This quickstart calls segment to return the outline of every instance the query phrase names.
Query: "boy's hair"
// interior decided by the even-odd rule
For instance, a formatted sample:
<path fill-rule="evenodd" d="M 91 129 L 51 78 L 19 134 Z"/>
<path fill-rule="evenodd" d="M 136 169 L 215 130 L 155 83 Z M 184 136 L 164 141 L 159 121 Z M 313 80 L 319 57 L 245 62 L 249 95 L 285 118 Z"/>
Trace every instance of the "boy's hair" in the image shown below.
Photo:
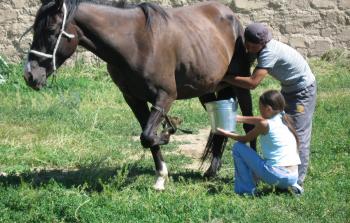
<path fill-rule="evenodd" d="M 269 90 L 267 91 L 266 91 L 260 96 L 259 101 L 262 105 L 270 105 L 273 110 L 282 112 L 282 120 L 283 122 L 293 134 L 296 140 L 297 144 L 297 148 L 299 149 L 299 140 L 296 132 L 292 124 L 294 124 L 293 123 L 290 117 L 284 111 L 286 105 L 285 100 L 283 96 L 279 91 L 275 90 Z"/>

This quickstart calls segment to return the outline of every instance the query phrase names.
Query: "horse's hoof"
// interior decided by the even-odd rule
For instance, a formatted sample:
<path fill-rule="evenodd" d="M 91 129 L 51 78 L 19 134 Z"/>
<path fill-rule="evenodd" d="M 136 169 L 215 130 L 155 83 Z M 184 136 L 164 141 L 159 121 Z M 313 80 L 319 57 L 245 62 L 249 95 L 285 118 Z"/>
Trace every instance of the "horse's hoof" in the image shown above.
<path fill-rule="evenodd" d="M 204 174 L 204 176 L 203 174 L 204 178 L 208 179 L 212 179 L 216 177 L 217 175 L 217 173 L 212 170 L 208 169 Z"/>
<path fill-rule="evenodd" d="M 157 191 L 164 191 L 165 189 L 165 184 L 167 180 L 167 178 L 162 176 L 159 176 L 157 179 L 156 183 L 153 186 L 153 188 Z"/>
<path fill-rule="evenodd" d="M 165 189 L 165 187 L 163 186 L 153 185 L 153 189 L 157 191 L 164 191 Z"/>
<path fill-rule="evenodd" d="M 165 184 L 168 180 L 168 170 L 166 165 L 164 161 L 162 161 L 160 170 L 156 171 L 157 178 L 156 182 L 153 187 L 154 189 L 158 191 L 162 191 L 165 190 Z"/>
<path fill-rule="evenodd" d="M 220 170 L 221 166 L 221 159 L 219 158 L 215 158 L 215 156 L 212 160 L 211 164 L 207 171 L 204 173 L 204 177 L 210 179 L 211 179 L 217 176 L 217 172 Z"/>

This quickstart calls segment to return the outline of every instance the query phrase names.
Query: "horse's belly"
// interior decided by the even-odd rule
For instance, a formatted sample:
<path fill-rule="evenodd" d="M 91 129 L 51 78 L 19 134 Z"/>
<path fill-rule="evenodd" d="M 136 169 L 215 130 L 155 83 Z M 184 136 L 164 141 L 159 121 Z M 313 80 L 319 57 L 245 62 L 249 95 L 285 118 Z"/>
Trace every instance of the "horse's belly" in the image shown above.
<path fill-rule="evenodd" d="M 218 85 L 226 73 L 229 63 L 228 57 L 226 60 L 219 60 L 216 58 L 209 55 L 206 57 L 203 55 L 199 61 L 196 56 L 196 58 L 187 60 L 182 62 L 177 65 L 175 73 L 175 77 L 177 94 L 177 99 L 183 99 L 201 96 L 208 93 L 215 92 Z"/>
<path fill-rule="evenodd" d="M 177 98 L 178 100 L 185 99 L 193 98 L 201 96 L 210 92 L 213 92 L 211 91 L 200 91 L 196 90 L 191 86 L 186 86 L 182 88 L 179 88 L 177 93 Z"/>
<path fill-rule="evenodd" d="M 187 99 L 201 96 L 208 93 L 217 91 L 218 83 L 220 82 L 219 78 L 214 80 L 211 80 L 195 82 L 193 80 L 189 80 L 176 86 L 177 99 Z M 123 83 L 123 85 L 117 84 L 121 91 L 139 99 L 145 101 L 154 102 L 157 96 L 157 92 L 158 90 L 153 84 L 147 83 L 147 81 L 143 79 L 126 79 Z"/>
<path fill-rule="evenodd" d="M 157 90 L 154 85 L 150 83 L 144 78 L 139 75 L 134 74 L 131 70 L 125 71 L 120 71 L 115 68 L 116 67 L 109 66 L 109 71 L 112 78 L 115 83 L 123 94 L 126 94 L 133 97 L 143 101 L 153 102 L 156 98 L 157 94 Z M 125 75 L 125 74 L 129 74 L 130 75 Z"/>
<path fill-rule="evenodd" d="M 202 95 L 213 92 L 217 91 L 217 88 L 221 80 L 224 75 L 224 71 L 215 75 L 190 75 L 189 77 L 185 77 L 184 79 L 180 81 L 181 78 L 177 78 L 177 83 L 176 87 L 177 93 L 177 99 L 185 99 L 202 96 Z"/>
<path fill-rule="evenodd" d="M 126 93 L 134 97 L 140 99 L 138 100 L 147 101 L 152 103 L 156 100 L 157 94 L 157 89 L 154 85 L 150 84 L 146 84 L 149 83 L 145 80 L 143 79 L 135 80 L 137 79 L 133 80 L 129 80 L 125 83 L 125 87 L 123 89 L 119 87 L 123 93 Z"/>

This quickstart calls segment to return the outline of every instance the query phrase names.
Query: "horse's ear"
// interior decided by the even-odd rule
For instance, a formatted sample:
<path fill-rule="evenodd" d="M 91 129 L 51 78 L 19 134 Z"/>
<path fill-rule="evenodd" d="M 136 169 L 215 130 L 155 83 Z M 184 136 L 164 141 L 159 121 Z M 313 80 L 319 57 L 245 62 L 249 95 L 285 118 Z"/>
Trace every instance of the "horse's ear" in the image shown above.
<path fill-rule="evenodd" d="M 50 10 L 54 7 L 58 9 L 60 9 L 56 7 L 56 1 L 54 0 L 41 0 L 42 5 L 40 9 L 41 14 L 42 13 L 48 11 L 46 10 Z"/>
<path fill-rule="evenodd" d="M 55 0 L 55 6 L 57 9 L 61 9 L 63 5 L 64 1 L 65 0 Z"/>
<path fill-rule="evenodd" d="M 51 2 L 53 1 L 51 0 L 41 0 L 42 5 L 46 5 L 50 3 Z"/>

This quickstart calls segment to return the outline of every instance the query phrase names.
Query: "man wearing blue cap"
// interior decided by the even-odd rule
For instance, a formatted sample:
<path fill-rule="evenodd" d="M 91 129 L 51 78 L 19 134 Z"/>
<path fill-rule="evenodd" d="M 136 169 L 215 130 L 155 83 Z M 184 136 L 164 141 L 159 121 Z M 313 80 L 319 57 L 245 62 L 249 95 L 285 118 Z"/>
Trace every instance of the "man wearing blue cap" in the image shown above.
<path fill-rule="evenodd" d="M 299 154 L 301 162 L 298 168 L 299 175 L 298 184 L 302 186 L 307 172 L 309 161 L 310 146 L 312 125 L 312 119 L 316 103 L 316 80 L 308 64 L 301 54 L 291 47 L 279 41 L 272 39 L 272 35 L 266 26 L 260 23 L 253 23 L 246 28 L 244 33 L 245 41 L 245 46 L 248 52 L 256 56 L 257 60 L 257 65 L 252 75 L 243 77 L 238 74 L 225 76 L 223 81 L 236 86 L 248 89 L 255 89 L 261 82 L 268 73 L 281 83 L 281 91 L 286 101 L 287 106 L 286 113 L 293 119 L 295 128 L 299 139 Z"/>

